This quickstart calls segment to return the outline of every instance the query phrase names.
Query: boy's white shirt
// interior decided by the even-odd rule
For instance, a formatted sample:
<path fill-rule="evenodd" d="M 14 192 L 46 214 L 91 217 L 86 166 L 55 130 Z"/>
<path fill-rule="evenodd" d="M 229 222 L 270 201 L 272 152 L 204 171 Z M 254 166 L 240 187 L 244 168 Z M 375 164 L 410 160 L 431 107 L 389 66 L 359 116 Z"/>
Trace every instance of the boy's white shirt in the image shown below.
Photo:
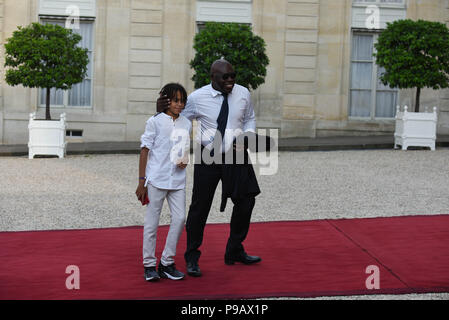
<path fill-rule="evenodd" d="M 192 127 L 191 121 L 185 117 L 181 115 L 175 120 L 170 116 L 164 113 L 160 113 L 147 120 L 144 134 L 141 137 L 141 148 L 145 147 L 149 149 L 149 156 L 146 167 L 146 178 L 145 187 L 148 183 L 160 189 L 175 190 L 185 189 L 186 181 L 186 169 L 182 169 L 177 166 L 180 160 L 189 155 L 190 143 L 190 134 Z"/>

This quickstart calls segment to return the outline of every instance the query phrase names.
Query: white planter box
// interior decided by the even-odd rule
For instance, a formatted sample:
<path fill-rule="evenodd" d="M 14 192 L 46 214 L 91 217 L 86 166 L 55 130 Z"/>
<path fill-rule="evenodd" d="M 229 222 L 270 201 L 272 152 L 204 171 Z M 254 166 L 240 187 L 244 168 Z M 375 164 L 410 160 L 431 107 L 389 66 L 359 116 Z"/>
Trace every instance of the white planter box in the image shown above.
<path fill-rule="evenodd" d="M 402 150 L 407 150 L 409 146 L 428 147 L 433 151 L 435 150 L 437 123 L 437 108 L 433 107 L 433 112 L 421 112 L 417 113 L 413 112 L 408 112 L 408 108 L 406 105 L 403 112 L 400 111 L 400 107 L 398 105 L 396 117 L 396 125 L 394 137 L 394 148 L 396 149 L 398 145 L 402 146 Z"/>
<path fill-rule="evenodd" d="M 66 144 L 65 140 L 66 132 L 66 113 L 61 114 L 59 121 L 43 120 L 35 120 L 36 113 L 30 114 L 29 127 L 29 141 L 28 145 L 29 151 L 29 159 L 33 159 L 35 155 L 55 155 L 60 158 L 64 158 L 66 150 Z"/>

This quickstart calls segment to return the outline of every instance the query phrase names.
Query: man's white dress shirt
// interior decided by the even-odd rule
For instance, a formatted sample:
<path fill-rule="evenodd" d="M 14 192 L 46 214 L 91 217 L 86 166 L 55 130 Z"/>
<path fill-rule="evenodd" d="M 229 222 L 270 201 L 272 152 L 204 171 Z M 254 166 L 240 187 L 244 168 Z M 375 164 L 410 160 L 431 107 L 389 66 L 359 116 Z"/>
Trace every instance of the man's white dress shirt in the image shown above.
<path fill-rule="evenodd" d="M 175 120 L 170 116 L 162 112 L 152 117 L 147 120 L 144 134 L 141 137 L 141 148 L 145 147 L 150 150 L 146 168 L 146 178 L 145 187 L 149 182 L 153 186 L 160 189 L 175 190 L 184 189 L 186 180 L 186 170 L 178 167 L 177 164 L 189 151 L 190 145 L 190 134 L 192 125 L 190 120 L 181 115 Z"/>
<path fill-rule="evenodd" d="M 210 84 L 196 90 L 188 96 L 186 106 L 181 114 L 191 120 L 196 119 L 198 122 L 198 130 L 196 136 L 196 141 L 211 150 L 217 127 L 217 121 L 221 108 L 224 99 L 222 93 L 216 90 Z M 244 132 L 250 131 L 255 132 L 256 127 L 255 114 L 252 104 L 249 90 L 242 86 L 235 84 L 234 88 L 228 96 L 229 112 L 228 119 L 222 151 L 227 151 L 231 148 L 234 138 Z"/>

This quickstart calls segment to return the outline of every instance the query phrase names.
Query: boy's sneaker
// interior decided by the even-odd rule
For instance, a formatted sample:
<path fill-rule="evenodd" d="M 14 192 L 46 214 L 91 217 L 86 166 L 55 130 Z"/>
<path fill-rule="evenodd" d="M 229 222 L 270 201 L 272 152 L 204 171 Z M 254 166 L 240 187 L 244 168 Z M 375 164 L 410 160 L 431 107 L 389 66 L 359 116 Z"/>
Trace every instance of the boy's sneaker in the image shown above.
<path fill-rule="evenodd" d="M 153 282 L 157 281 L 161 278 L 160 277 L 157 271 L 156 272 L 156 267 L 145 267 L 144 270 L 144 277 L 146 281 Z"/>
<path fill-rule="evenodd" d="M 165 266 L 161 263 L 159 263 L 158 271 L 161 278 L 165 278 L 173 280 L 179 280 L 183 279 L 185 275 L 181 272 L 176 269 L 175 264 L 169 265 L 170 266 Z"/>

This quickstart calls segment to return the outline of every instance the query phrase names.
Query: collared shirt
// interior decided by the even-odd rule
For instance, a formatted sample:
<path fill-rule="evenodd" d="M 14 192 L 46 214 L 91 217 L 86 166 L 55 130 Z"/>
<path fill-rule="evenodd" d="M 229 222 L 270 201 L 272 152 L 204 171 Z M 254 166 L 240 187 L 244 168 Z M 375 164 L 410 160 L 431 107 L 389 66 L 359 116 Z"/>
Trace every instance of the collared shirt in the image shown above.
<path fill-rule="evenodd" d="M 223 101 L 223 97 L 222 93 L 216 90 L 210 84 L 198 89 L 189 95 L 184 111 L 180 114 L 191 120 L 195 119 L 199 122 L 198 131 L 196 135 L 196 141 L 200 143 L 205 147 L 212 148 L 213 141 L 217 128 L 217 119 L 219 115 Z M 242 86 L 235 84 L 234 88 L 228 96 L 229 112 L 228 119 L 222 151 L 227 151 L 231 148 L 234 138 L 244 132 L 250 131 L 255 132 L 256 127 L 255 114 L 252 104 L 249 90 Z"/>
<path fill-rule="evenodd" d="M 146 178 L 145 187 L 149 182 L 155 187 L 162 189 L 173 190 L 184 189 L 186 180 L 186 170 L 178 168 L 177 164 L 180 159 L 189 154 L 190 143 L 191 121 L 181 115 L 175 120 L 170 116 L 164 113 L 160 113 L 147 120 L 144 134 L 141 137 L 141 148 L 145 147 L 150 150 L 146 168 Z"/>

